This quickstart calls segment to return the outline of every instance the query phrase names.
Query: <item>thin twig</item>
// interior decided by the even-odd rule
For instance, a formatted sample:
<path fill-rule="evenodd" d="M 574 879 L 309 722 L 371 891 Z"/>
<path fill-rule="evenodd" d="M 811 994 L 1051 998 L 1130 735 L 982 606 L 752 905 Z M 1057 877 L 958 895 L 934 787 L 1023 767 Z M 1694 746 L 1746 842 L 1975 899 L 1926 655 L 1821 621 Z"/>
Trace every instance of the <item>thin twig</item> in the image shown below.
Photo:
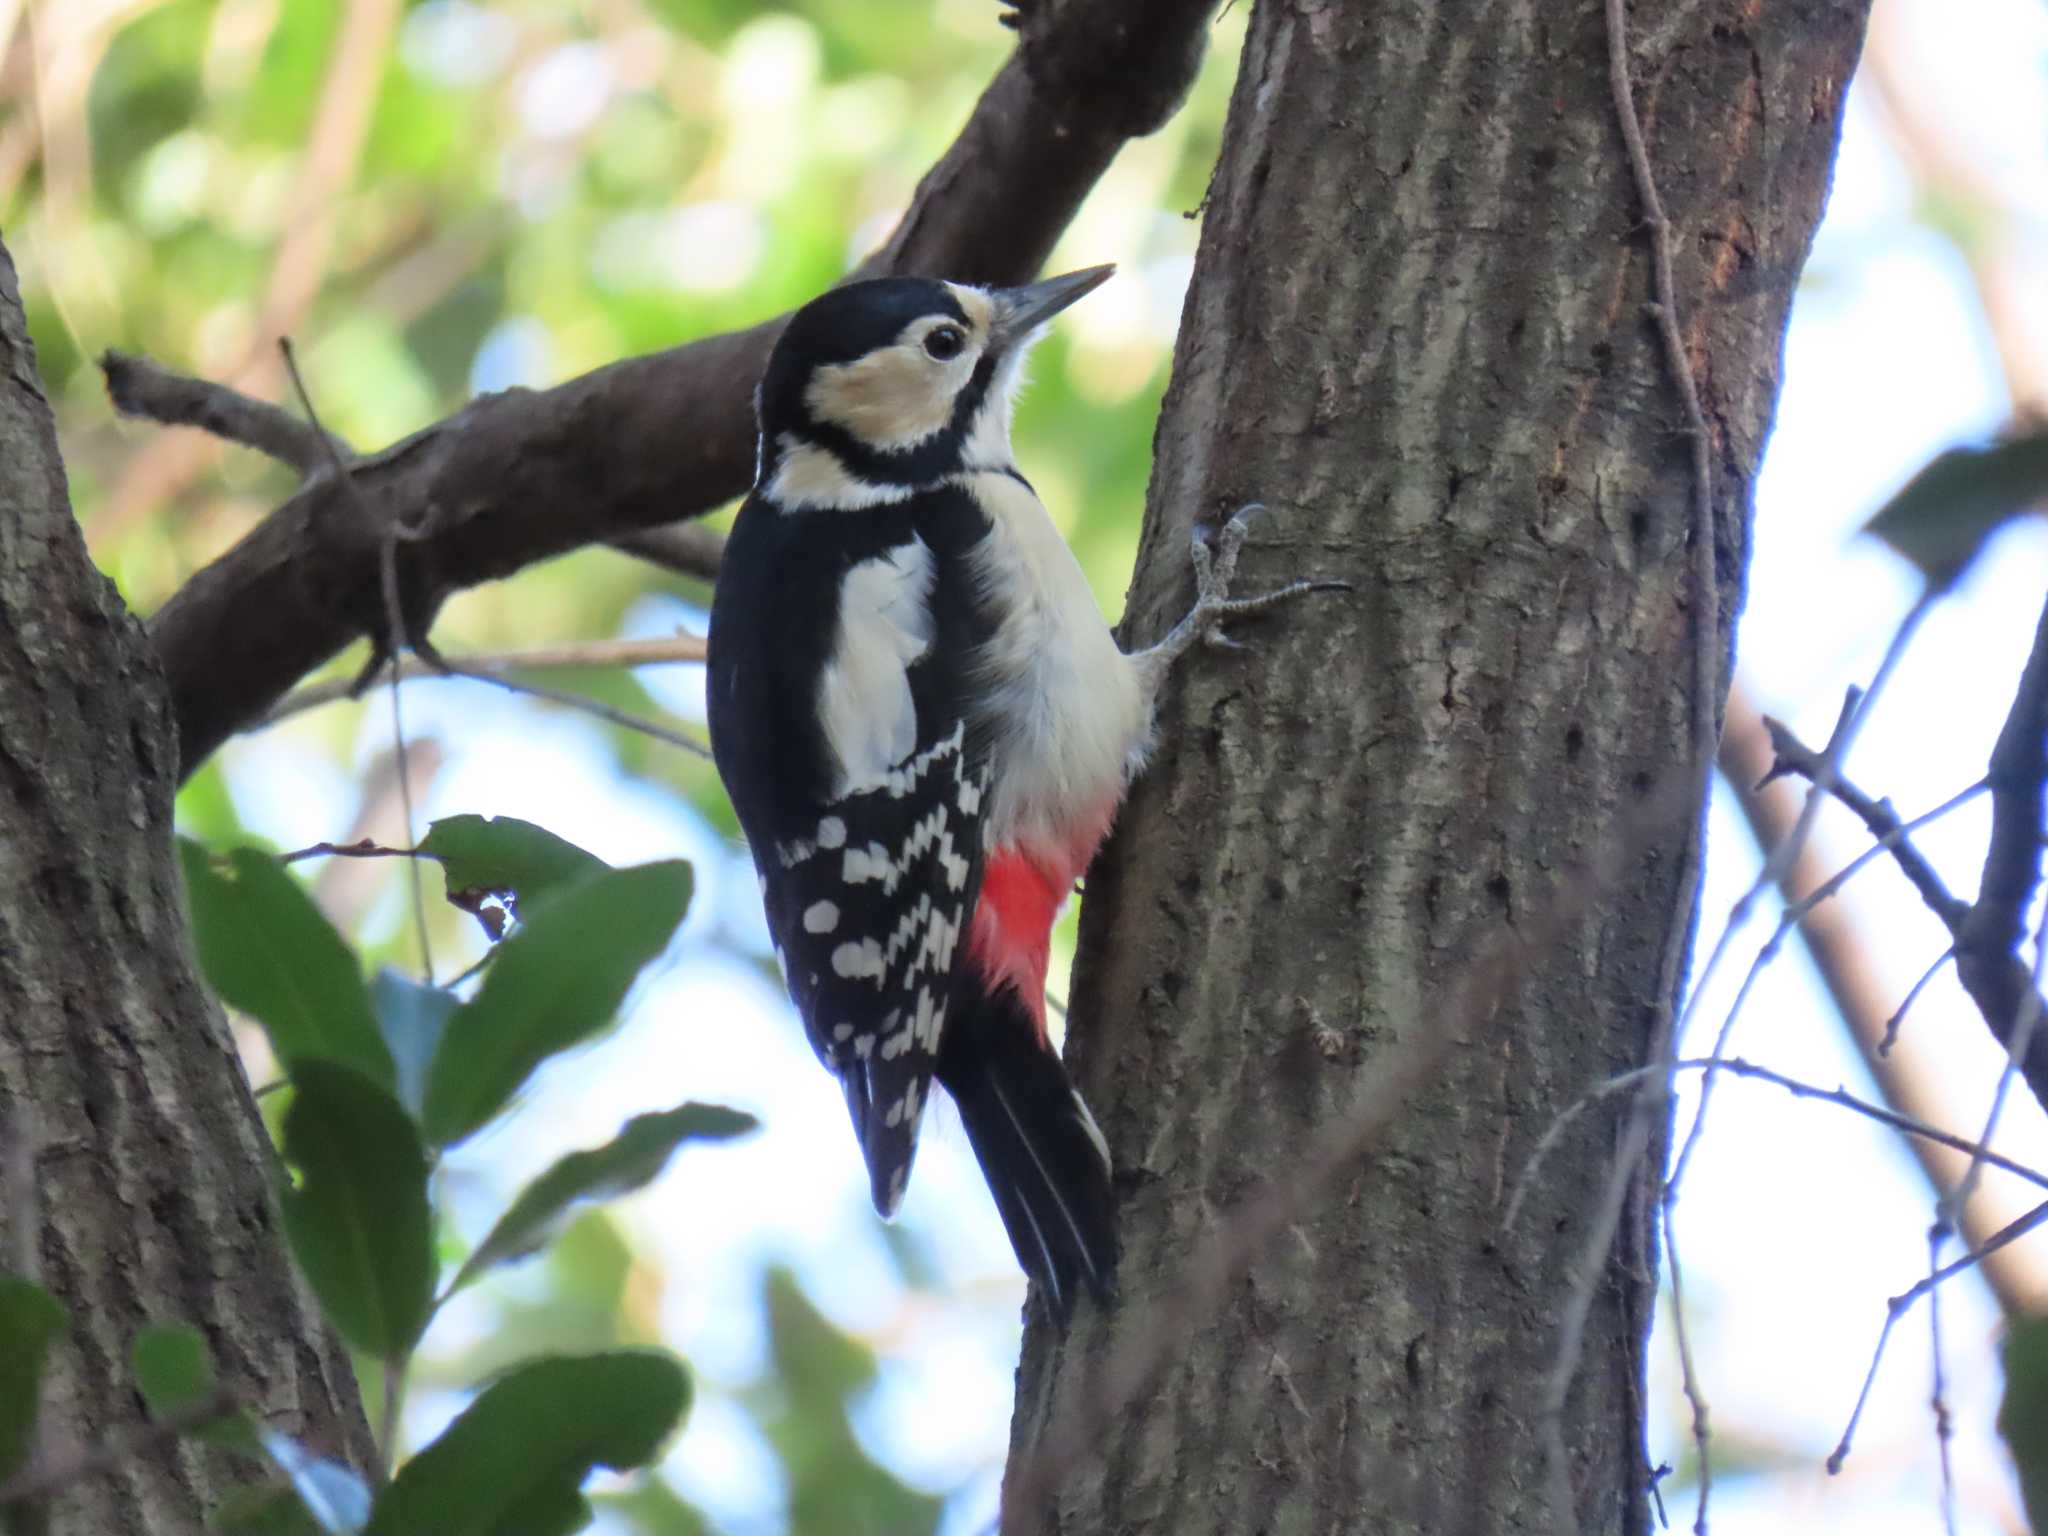
<path fill-rule="evenodd" d="M 1723 645 L 1716 565 L 1718 544 L 1710 436 L 1682 336 L 1668 227 L 1638 115 L 1630 73 L 1625 0 L 1607 0 L 1605 15 L 1611 94 L 1651 249 L 1653 302 L 1647 307 L 1660 339 L 1667 372 L 1682 404 L 1692 456 L 1691 583 L 1693 590 L 1692 815 L 1681 858 L 1676 910 L 1688 915 L 1697 901 L 1703 868 L 1701 816 L 1716 755 Z M 1665 1069 L 1641 1085 L 1578 1261 L 1560 1318 L 1553 1365 L 1542 1403 L 1549 1497 L 1560 1530 L 1576 1533 L 1578 1527 L 1563 1430 L 1564 1405 L 1583 1350 L 1584 1330 L 1626 1201 L 1669 1103 L 1669 1071 L 1681 1030 L 1674 1003 L 1691 941 L 1691 922 L 1678 920 L 1668 936 L 1660 970 L 1648 1058 Z M 1703 1442 L 1699 1522 L 1704 1525 L 1708 1479 Z M 1684 1359 L 1687 1391 L 1703 1413 L 1704 1403 Z"/>
<path fill-rule="evenodd" d="M 1695 1536 L 1708 1536 L 1707 1511 L 1711 1493 L 1712 1467 L 1709 1409 L 1691 1348 L 1690 1330 L 1686 1320 L 1683 1270 L 1677 1242 L 1673 1201 L 1660 1201 L 1661 1224 L 1666 1266 L 1671 1288 L 1670 1316 L 1680 1364 L 1682 1389 L 1690 1409 L 1692 1434 L 1698 1466 L 1699 1484 L 1694 1528 Z"/>
<path fill-rule="evenodd" d="M 1776 927 L 1752 960 L 1708 1055 L 1709 1061 L 1725 1058 L 1733 1031 L 1756 980 L 1779 952 L 1786 937 L 1809 912 L 1844 888 L 1850 879 L 1876 859 L 1906 843 L 1908 835 L 1955 811 L 1983 789 L 1981 782 L 1962 791 L 1909 822 L 1899 824 L 1893 815 L 1891 828 L 1841 870 L 1798 900 L 1785 903 Z M 1666 1188 L 1673 1191 L 1680 1185 L 1704 1129 L 1706 1112 L 1715 1074 L 1711 1069 L 1702 1082 L 1700 1101 L 1686 1137 L 1675 1160 Z M 1696 984 L 1693 995 L 1698 998 L 1701 988 Z"/>
<path fill-rule="evenodd" d="M 1799 816 L 1788 836 L 1764 861 L 1756 877 L 1736 903 L 1706 967 L 1694 981 L 1684 1018 L 1687 1022 L 1703 997 L 1730 935 L 1758 897 L 1770 887 L 1780 884 L 1809 839 L 1824 797 L 1836 790 L 1848 751 L 1934 598 L 1931 590 L 1921 594 L 1897 626 L 1867 690 L 1849 689 L 1826 748 L 1812 767 L 1809 788 Z M 1693 1146 L 1702 1134 L 1716 1079 L 1711 1068 L 1702 1083 L 1693 1123 L 1671 1177 L 1665 1182 L 1665 1199 L 1674 1199 Z M 1839 874 L 1784 914 L 1794 918 L 1833 893 L 1877 851 L 1870 849 Z M 1710 1059 L 1723 1055 L 1750 983 L 1747 978 L 1717 1038 Z M 1786 930 L 1781 918 L 1780 928 L 1766 941 L 1764 952 L 1774 953 Z M 1961 796 L 1927 815 L 1945 814 Z M 1768 953 L 1759 952 L 1758 963 L 1768 959 Z"/>
<path fill-rule="evenodd" d="M 1951 1451 L 1953 1427 L 1946 1399 L 1945 1367 L 1940 1314 L 1940 1292 L 1934 1289 L 1929 1296 L 1929 1308 L 1933 1379 L 1931 1399 L 1941 1478 L 1941 1508 L 1946 1536 L 1957 1536 L 1954 1474 Z M 1945 1218 L 1938 1217 L 1929 1230 L 1929 1275 L 1939 1272 L 1942 1245 L 1953 1230 Z"/>
<path fill-rule="evenodd" d="M 1896 1044 L 1904 1019 L 1924 990 L 1955 955 L 1955 948 L 1951 945 L 1920 975 L 1896 1009 L 1886 1020 L 1882 1034 L 1877 1044 L 1877 1051 L 1880 1056 L 1888 1056 Z"/>
<path fill-rule="evenodd" d="M 406 656 L 398 668 L 401 679 L 444 676 L 457 667 L 466 675 L 484 674 L 494 678 L 523 671 L 622 668 L 704 662 L 707 644 L 701 635 L 679 634 L 665 639 L 586 641 L 507 652 L 440 654 L 440 666 L 417 656 Z M 267 726 L 299 712 L 348 699 L 356 694 L 356 679 L 336 678 L 304 686 L 285 697 L 260 725 Z"/>
<path fill-rule="evenodd" d="M 696 739 L 600 701 L 569 691 L 465 667 L 449 659 L 443 668 L 447 674 L 493 684 L 509 691 L 550 701 L 675 746 L 707 759 L 711 756 L 709 748 Z"/>
<path fill-rule="evenodd" d="M 0 1506 L 41 1501 L 72 1486 L 119 1469 L 188 1432 L 218 1420 L 235 1411 L 237 1405 L 233 1395 L 222 1388 L 197 1403 L 154 1420 L 134 1423 L 113 1431 L 96 1442 L 62 1458 L 48 1459 L 0 1486 Z"/>
<path fill-rule="evenodd" d="M 1886 1319 L 1851 1417 L 1838 1444 L 1826 1462 L 1828 1472 L 1838 1474 L 1848 1455 L 1893 1328 L 1915 1300 L 1936 1290 L 1943 1282 L 1975 1266 L 2048 1221 L 2048 1202 L 2043 1202 L 2007 1225 L 1976 1248 L 1930 1274 L 1901 1295 L 1888 1300 Z"/>
<path fill-rule="evenodd" d="M 353 508 L 369 524 L 369 511 L 333 439 L 325 433 L 299 369 L 290 337 L 280 336 L 279 347 L 287 372 L 311 427 L 326 451 L 329 462 Z M 404 654 L 406 635 L 396 570 L 396 529 L 384 541 L 381 553 L 388 652 L 394 659 Z M 398 678 L 394 673 L 389 690 L 397 784 L 403 816 L 405 840 L 410 844 L 416 832 Z M 432 987 L 434 968 L 426 914 L 424 883 L 417 859 L 408 863 L 414 922 L 424 980 Z"/>
<path fill-rule="evenodd" d="M 2041 987 L 2048 962 L 2048 905 L 2044 909 L 2035 936 L 2035 958 L 2028 987 L 2019 1004 L 2019 1011 L 2008 1037 L 2008 1052 L 2000 1073 L 1978 1148 L 1956 1189 L 1937 1203 L 1947 1216 L 1959 1222 L 1960 1214 L 1975 1192 L 1987 1159 L 1986 1152 L 1995 1132 L 2013 1080 L 2019 1076 L 2042 1014 Z"/>
<path fill-rule="evenodd" d="M 1970 1156 L 1983 1152 L 1987 1164 L 2048 1191 L 2048 1175 L 1964 1137 L 1883 1105 L 1871 1103 L 1839 1087 L 1827 1089 L 1739 1057 L 1715 1058 L 1682 1059 L 1672 1065 L 1679 1072 L 1704 1071 L 1711 1067 L 1732 1076 L 1768 1083 L 1799 1097 L 1833 1104 L 1917 1139 Z M 1500 1222 L 1504 1230 L 1514 1225 L 1536 1172 L 1560 1140 L 1567 1126 L 1593 1105 L 1636 1086 L 1664 1069 L 1656 1063 L 1619 1074 L 1597 1085 L 1560 1113 L 1543 1133 L 1519 1175 Z"/>
<path fill-rule="evenodd" d="M 351 844 L 338 844 L 331 842 L 322 842 L 279 855 L 279 863 L 289 864 L 314 857 L 325 856 L 356 858 L 417 858 L 434 856 L 415 848 L 398 848 L 381 845 L 366 838 Z"/>
<path fill-rule="evenodd" d="M 1837 772 L 1827 791 L 1861 819 L 1882 845 L 1889 847 L 1902 874 L 1911 882 L 1927 907 L 1954 934 L 1958 934 L 1971 906 L 1952 894 L 1940 876 L 1909 841 L 1893 836 L 1903 829 L 1890 802 L 1870 796 Z M 1765 715 L 1763 719 L 1775 757 L 1770 779 L 1792 773 L 1818 783 L 1826 757 L 1803 745 L 1783 723 Z M 1957 795 L 1956 802 L 1984 791 L 1989 781 L 1980 780 Z"/>

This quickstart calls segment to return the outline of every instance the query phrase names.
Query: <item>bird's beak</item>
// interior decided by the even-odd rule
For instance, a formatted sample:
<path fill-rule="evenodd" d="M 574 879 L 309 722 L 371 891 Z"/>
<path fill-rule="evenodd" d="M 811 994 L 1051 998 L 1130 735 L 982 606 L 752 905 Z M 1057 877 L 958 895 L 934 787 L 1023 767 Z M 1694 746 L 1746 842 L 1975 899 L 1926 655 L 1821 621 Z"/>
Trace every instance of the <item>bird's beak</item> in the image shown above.
<path fill-rule="evenodd" d="M 995 307 L 994 330 L 997 347 L 1003 350 L 1029 338 L 1040 326 L 1107 280 L 1115 271 L 1114 265 L 1099 265 L 1025 286 L 990 291 Z"/>

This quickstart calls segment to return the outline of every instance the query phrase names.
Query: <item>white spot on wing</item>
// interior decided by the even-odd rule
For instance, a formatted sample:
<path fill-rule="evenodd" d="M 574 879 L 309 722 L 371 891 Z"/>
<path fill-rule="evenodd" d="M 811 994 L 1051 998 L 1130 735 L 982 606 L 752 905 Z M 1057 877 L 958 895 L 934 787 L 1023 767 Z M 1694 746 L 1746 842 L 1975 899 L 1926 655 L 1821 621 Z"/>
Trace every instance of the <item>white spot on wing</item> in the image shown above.
<path fill-rule="evenodd" d="M 803 913 L 803 925 L 806 931 L 813 934 L 824 934 L 832 932 L 837 926 L 839 919 L 839 910 L 835 903 L 828 900 L 821 900 L 811 904 Z"/>
<path fill-rule="evenodd" d="M 834 949 L 831 961 L 834 973 L 842 979 L 879 978 L 883 973 L 882 947 L 872 938 L 855 942 L 843 943 Z"/>
<path fill-rule="evenodd" d="M 916 750 L 918 724 L 907 668 L 926 653 L 932 642 L 935 627 L 928 600 L 935 572 L 931 550 L 915 536 L 907 544 L 854 566 L 841 580 L 838 631 L 832 653 L 820 677 L 818 703 L 827 741 L 841 769 L 835 794 L 840 797 L 881 786 Z"/>
<path fill-rule="evenodd" d="M 818 848 L 830 850 L 843 847 L 846 837 L 846 827 L 842 818 L 835 816 L 827 816 L 820 821 L 817 833 L 816 844 Z"/>

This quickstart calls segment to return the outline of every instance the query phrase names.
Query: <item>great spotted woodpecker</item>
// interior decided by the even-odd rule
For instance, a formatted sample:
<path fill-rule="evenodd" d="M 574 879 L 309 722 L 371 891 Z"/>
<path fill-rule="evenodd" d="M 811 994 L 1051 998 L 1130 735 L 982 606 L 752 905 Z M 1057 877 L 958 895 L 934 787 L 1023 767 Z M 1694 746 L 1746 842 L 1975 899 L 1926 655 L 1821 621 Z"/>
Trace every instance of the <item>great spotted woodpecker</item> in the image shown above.
<path fill-rule="evenodd" d="M 841 1082 L 881 1215 L 898 1209 L 934 1078 L 954 1099 L 1018 1258 L 1057 1317 L 1066 1317 L 1082 1281 L 1102 1299 L 1112 1294 L 1116 1244 L 1108 1146 L 1047 1037 L 1044 990 L 1051 925 L 1151 746 L 1155 692 L 1174 659 L 1223 619 L 1310 589 L 1306 582 L 1248 600 L 1228 597 L 1245 516 L 1228 523 L 1215 547 L 1196 535 L 1197 604 L 1163 643 L 1127 656 L 1116 647 L 1076 562 L 1013 458 L 1008 432 L 1023 360 L 1041 325 L 1110 276 L 1106 265 L 1010 290 L 898 277 L 841 286 L 797 311 L 775 347 L 758 392 L 758 476 L 730 536 L 717 584 L 709 643 L 709 718 L 716 761 L 756 861 L 777 956 L 816 1053 Z"/>

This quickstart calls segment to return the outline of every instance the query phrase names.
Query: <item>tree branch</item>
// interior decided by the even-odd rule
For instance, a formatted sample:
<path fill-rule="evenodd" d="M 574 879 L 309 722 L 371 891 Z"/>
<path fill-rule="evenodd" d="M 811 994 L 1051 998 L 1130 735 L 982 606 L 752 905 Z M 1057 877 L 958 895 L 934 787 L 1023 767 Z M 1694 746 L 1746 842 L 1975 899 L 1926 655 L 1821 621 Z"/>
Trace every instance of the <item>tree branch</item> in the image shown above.
<path fill-rule="evenodd" d="M 1888 801 L 1873 798 L 1837 773 L 1829 788 L 1834 797 L 1861 819 L 1875 838 L 1892 852 L 1895 862 L 1932 912 L 1958 938 L 1971 906 L 1953 895 L 1939 875 L 1904 834 L 1905 827 Z M 1822 773 L 1825 755 L 1806 746 L 1781 722 L 1767 715 L 1762 718 L 1775 758 L 1762 784 L 1790 773 L 1816 782 Z"/>
<path fill-rule="evenodd" d="M 230 386 L 177 374 L 142 356 L 109 349 L 99 360 L 111 401 L 119 413 L 164 424 L 197 427 L 217 437 L 255 449 L 306 476 L 328 461 L 319 431 L 281 407 L 243 393 Z M 353 456 L 353 450 L 337 440 L 336 451 L 345 458 Z"/>
<path fill-rule="evenodd" d="M 1871 797 L 1837 775 L 1830 791 L 1890 847 L 1896 863 L 1955 938 L 1958 976 L 1996 1040 L 2008 1045 L 2035 983 L 2017 953 L 2023 916 L 2037 880 L 2042 825 L 2042 790 L 2048 759 L 2041 736 L 2048 731 L 2048 609 L 2044 613 L 2013 706 L 1991 757 L 1993 829 L 1977 906 L 1958 899 L 1901 833 L 1901 823 L 1888 803 Z M 1776 757 L 1770 777 L 1792 772 L 1811 779 L 1820 769 L 1822 757 L 1800 743 L 1784 725 L 1765 717 Z M 2048 1108 L 2048 1030 L 2029 1038 L 2020 1068 L 2037 1100 Z"/>
<path fill-rule="evenodd" d="M 1993 821 L 1977 901 L 1955 933 L 1958 975 L 1996 1037 L 2007 1045 L 2034 983 L 2018 954 L 2026 912 L 2038 887 L 2044 831 L 2043 785 L 2048 781 L 2048 607 L 2044 607 L 2011 709 L 1988 762 Z M 2030 1044 L 2024 1070 L 2037 1098 L 2048 1108 L 2048 1072 L 2036 1075 L 2036 1060 L 2045 1053 Z"/>
<path fill-rule="evenodd" d="M 331 470 L 316 465 L 297 492 L 225 555 L 193 576 L 149 625 L 170 681 L 186 776 L 231 734 L 260 720 L 294 682 L 384 622 L 378 557 L 395 530 L 407 530 L 401 584 L 410 633 L 421 634 L 446 596 L 591 542 L 617 539 L 706 512 L 745 490 L 755 454 L 749 393 L 783 318 L 609 366 L 544 392 L 516 389 L 482 397 L 442 422 L 349 467 L 371 516 L 359 516 Z M 1035 273 L 1075 210 L 1128 137 L 1156 130 L 1184 99 L 1205 41 L 1209 0 L 1144 0 L 1119 6 L 1037 0 L 1018 16 L 1021 41 L 946 154 L 927 173 L 897 229 L 860 270 L 863 276 L 914 271 L 979 282 L 1017 282 Z"/>

